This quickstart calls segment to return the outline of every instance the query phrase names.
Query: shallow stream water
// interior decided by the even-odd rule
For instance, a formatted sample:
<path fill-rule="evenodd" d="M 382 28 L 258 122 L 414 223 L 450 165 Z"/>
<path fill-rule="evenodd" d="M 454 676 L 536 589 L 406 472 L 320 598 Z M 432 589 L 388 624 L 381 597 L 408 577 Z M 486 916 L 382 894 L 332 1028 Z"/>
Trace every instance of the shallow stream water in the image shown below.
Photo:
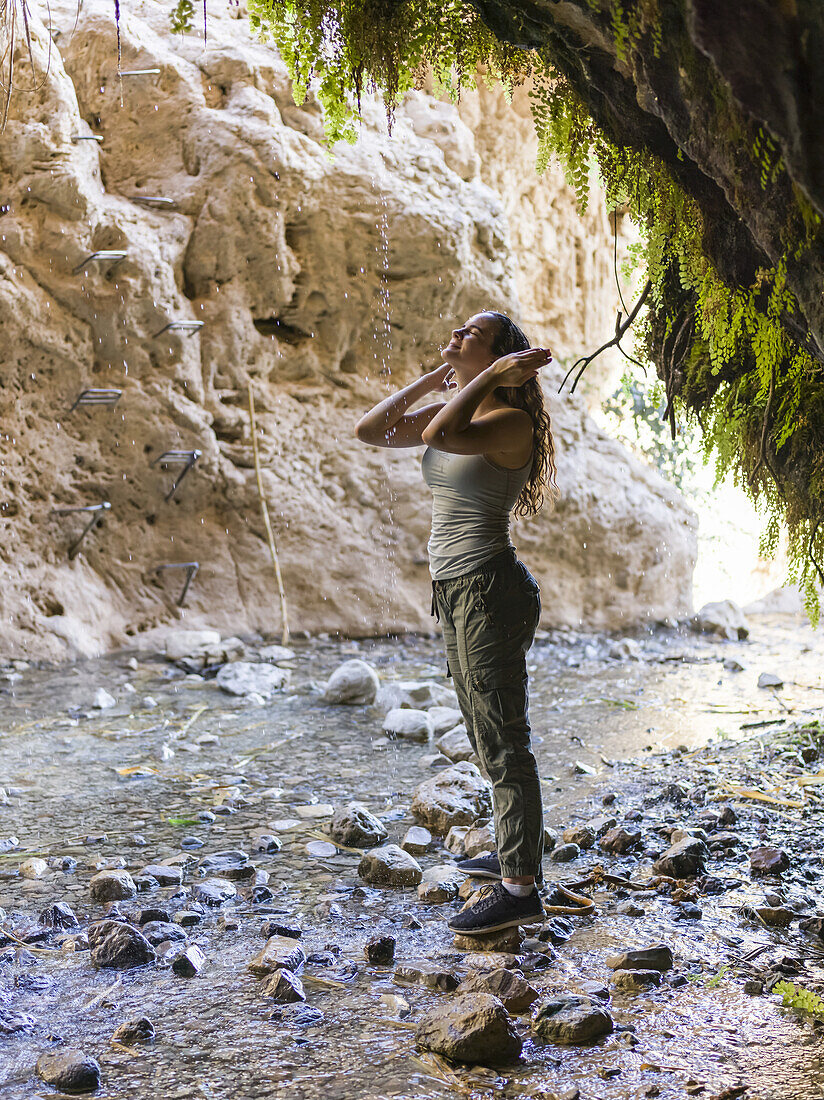
<path fill-rule="evenodd" d="M 528 1034 L 519 1066 L 454 1076 L 414 1052 L 414 1021 L 423 1009 L 448 994 L 393 983 L 393 969 L 367 965 L 362 945 L 379 931 L 397 937 L 397 961 L 437 961 L 461 974 L 461 957 L 444 926 L 452 906 L 423 907 L 412 889 L 375 889 L 360 882 L 354 852 L 318 857 L 306 849 L 328 826 L 328 805 L 359 799 L 381 818 L 397 843 L 413 823 L 408 810 L 415 785 L 432 775 L 427 745 L 385 740 L 376 708 L 323 705 L 316 689 L 342 660 L 358 655 L 376 665 L 383 679 L 446 679 L 438 641 L 409 637 L 360 642 L 315 640 L 297 643 L 290 689 L 258 707 L 220 692 L 214 681 L 188 677 L 161 657 L 141 656 L 134 670 L 125 655 L 56 668 L 9 669 L 0 684 L 1 838 L 18 837 L 19 848 L 0 856 L 0 897 L 5 929 L 27 927 L 48 904 L 67 900 L 84 926 L 107 908 L 90 900 L 88 881 L 97 868 L 122 860 L 131 872 L 180 854 L 183 837 L 203 842 L 193 857 L 239 847 L 251 854 L 274 896 L 266 904 L 228 906 L 240 928 L 226 929 L 214 910 L 188 932 L 209 959 L 199 976 L 182 980 L 164 966 L 119 972 L 92 969 L 88 953 L 7 947 L 0 953 L 0 985 L 35 1023 L 31 1030 L 0 1039 L 0 1084 L 9 1099 L 56 1094 L 33 1074 L 38 1055 L 61 1045 L 76 1045 L 99 1059 L 105 1098 L 264 1097 L 307 1098 L 500 1096 L 541 1098 L 578 1086 L 583 1100 L 720 1095 L 723 1089 L 746 1081 L 750 1100 L 815 1100 L 824 1094 L 821 1047 L 813 1032 L 768 998 L 748 997 L 737 983 L 696 981 L 642 995 L 612 994 L 615 1021 L 634 1028 L 582 1049 L 543 1044 Z M 541 636 L 530 654 L 531 716 L 544 783 L 546 821 L 557 829 L 602 812 L 602 796 L 614 792 L 620 813 L 640 806 L 665 780 L 671 750 L 701 746 L 715 736 L 822 711 L 824 640 L 798 618 L 757 619 L 751 642 L 725 644 L 665 630 L 639 636 L 641 660 L 607 658 L 612 639 L 556 634 Z M 740 896 L 727 894 L 710 922 L 675 921 L 671 906 L 652 896 L 643 921 L 616 914 L 605 891 L 595 894 L 600 916 L 575 920 L 576 932 L 529 978 L 540 988 L 577 993 L 585 980 L 608 981 L 605 957 L 627 947 L 666 941 L 687 971 L 722 974 L 732 944 L 748 946 L 734 909 L 752 893 L 743 881 Z M 245 964 L 262 946 L 260 924 L 268 915 L 302 927 L 304 950 L 329 954 L 305 967 L 306 1005 L 275 1006 L 261 995 Z M 155 1042 L 126 1048 L 109 1043 L 116 1025 L 144 1014 L 155 1022 Z M 71 857 L 77 867 L 23 879 L 17 869 L 28 856 Z M 573 882 L 601 859 L 593 851 L 569 865 L 546 863 L 547 878 Z M 125 915 L 170 896 L 169 887 L 118 904 Z M 254 836 L 275 833 L 284 845 L 275 855 L 253 853 Z M 200 824 L 196 815 L 228 800 L 236 812 Z M 101 713 L 90 706 L 100 686 L 114 695 L 118 705 Z M 762 670 L 785 677 L 781 692 L 756 688 Z M 412 1008 L 406 1020 L 380 999 L 386 994 L 403 996 Z M 420 858 L 424 867 L 451 858 L 440 849 Z M 740 660 L 744 671 L 725 671 L 724 658 Z M 147 695 L 158 703 L 152 710 L 139 705 Z M 666 816 L 654 806 L 644 820 Z"/>

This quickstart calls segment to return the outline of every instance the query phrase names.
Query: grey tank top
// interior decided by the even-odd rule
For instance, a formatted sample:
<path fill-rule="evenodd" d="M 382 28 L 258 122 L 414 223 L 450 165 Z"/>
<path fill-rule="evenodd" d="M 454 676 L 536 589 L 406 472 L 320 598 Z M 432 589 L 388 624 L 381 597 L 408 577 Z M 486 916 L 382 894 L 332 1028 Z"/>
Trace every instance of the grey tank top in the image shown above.
<path fill-rule="evenodd" d="M 458 455 L 427 447 L 421 462 L 423 476 L 433 495 L 432 525 L 428 548 L 431 577 L 438 580 L 456 577 L 476 567 L 512 545 L 509 534 L 510 513 L 528 479 L 532 464 L 532 457 L 521 469 L 509 470 L 492 463 L 482 455 Z"/>

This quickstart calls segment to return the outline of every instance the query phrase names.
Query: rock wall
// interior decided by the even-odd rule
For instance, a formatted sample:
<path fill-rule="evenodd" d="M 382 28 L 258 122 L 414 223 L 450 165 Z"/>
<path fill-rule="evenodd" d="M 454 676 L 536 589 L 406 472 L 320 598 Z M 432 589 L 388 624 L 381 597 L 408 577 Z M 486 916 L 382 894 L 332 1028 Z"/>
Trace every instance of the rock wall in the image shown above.
<path fill-rule="evenodd" d="M 264 485 L 279 542 L 293 630 L 363 633 L 431 628 L 425 548 L 430 502 L 419 473 L 420 451 L 391 452 L 363 447 L 351 432 L 360 413 L 388 390 L 438 362 L 437 350 L 454 324 L 479 308 L 499 308 L 520 315 L 534 336 L 566 357 L 602 338 L 614 322 L 609 225 L 596 206 L 582 219 L 559 172 L 537 179 L 525 97 L 511 110 L 491 91 L 466 97 L 457 109 L 420 92 L 410 94 L 389 137 L 379 103 L 367 103 L 360 140 L 327 153 L 317 104 L 294 105 L 285 68 L 270 46 L 251 41 L 244 17 L 209 9 L 208 39 L 170 34 L 165 6 L 138 1 L 121 10 L 122 68 L 160 73 L 116 76 L 117 45 L 110 4 L 53 3 L 51 38 L 33 16 L 34 91 L 20 50 L 19 82 L 0 144 L 0 429 L 0 651 L 3 655 L 60 658 L 122 646 L 177 618 L 234 632 L 278 630 L 281 622 L 255 484 L 246 388 L 254 388 Z M 550 378 L 547 384 L 559 453 L 560 505 L 516 528 L 515 540 L 544 587 L 545 623 L 610 627 L 689 612 L 695 537 L 695 517 L 677 493 L 602 433 Z M 112 505 L 71 562 L 66 552 L 86 517 L 52 515 L 53 509 L 105 502 Z M 170 501 L 164 499 L 177 471 L 153 464 L 166 449 L 198 449 L 203 453 Z M 123 390 L 115 408 L 69 408 L 88 387 Z M 184 576 L 157 566 L 193 560 L 201 564 L 182 613 L 175 605 Z M 84 261 L 97 250 L 125 250 L 120 262 Z M 163 327 L 180 320 L 204 322 L 195 334 Z M 174 200 L 160 207 L 138 202 L 140 195 Z"/>

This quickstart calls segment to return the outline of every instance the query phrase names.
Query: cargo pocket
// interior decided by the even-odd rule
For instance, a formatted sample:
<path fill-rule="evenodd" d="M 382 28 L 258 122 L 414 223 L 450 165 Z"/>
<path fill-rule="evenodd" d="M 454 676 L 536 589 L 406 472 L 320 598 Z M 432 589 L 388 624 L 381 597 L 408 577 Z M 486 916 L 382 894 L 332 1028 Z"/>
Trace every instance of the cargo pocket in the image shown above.
<path fill-rule="evenodd" d="M 481 758 L 494 784 L 496 774 L 502 776 L 508 767 L 515 766 L 524 749 L 529 748 L 530 736 L 528 708 L 527 672 L 523 661 L 493 666 L 476 666 L 466 671 L 470 689 L 473 724 Z"/>

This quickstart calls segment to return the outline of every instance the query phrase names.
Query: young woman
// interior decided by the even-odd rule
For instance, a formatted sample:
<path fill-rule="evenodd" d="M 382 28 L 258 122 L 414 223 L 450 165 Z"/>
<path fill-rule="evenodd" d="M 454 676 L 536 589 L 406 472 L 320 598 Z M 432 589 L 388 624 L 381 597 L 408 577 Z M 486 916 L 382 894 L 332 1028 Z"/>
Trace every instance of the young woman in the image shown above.
<path fill-rule="evenodd" d="M 516 556 L 509 535 L 510 512 L 528 515 L 540 509 L 546 487 L 554 481 L 554 447 L 537 372 L 552 359 L 548 348 L 531 348 L 523 332 L 506 315 L 484 310 L 456 329 L 442 353 L 444 364 L 382 401 L 360 419 L 355 432 L 361 442 L 390 447 L 426 446 L 422 462 L 423 475 L 433 494 L 432 530 L 428 546 L 433 593 L 432 611 L 442 624 L 447 660 L 470 741 L 492 784 L 496 853 L 457 864 L 460 869 L 495 881 L 473 905 L 456 914 L 449 923 L 451 931 L 476 935 L 540 919 L 544 912 L 535 882 L 541 877 L 543 825 L 539 775 L 530 744 L 526 654 L 533 641 L 541 610 L 538 584 Z M 447 403 L 428 404 L 414 412 L 406 411 L 425 394 L 446 389 L 457 390 Z"/>

